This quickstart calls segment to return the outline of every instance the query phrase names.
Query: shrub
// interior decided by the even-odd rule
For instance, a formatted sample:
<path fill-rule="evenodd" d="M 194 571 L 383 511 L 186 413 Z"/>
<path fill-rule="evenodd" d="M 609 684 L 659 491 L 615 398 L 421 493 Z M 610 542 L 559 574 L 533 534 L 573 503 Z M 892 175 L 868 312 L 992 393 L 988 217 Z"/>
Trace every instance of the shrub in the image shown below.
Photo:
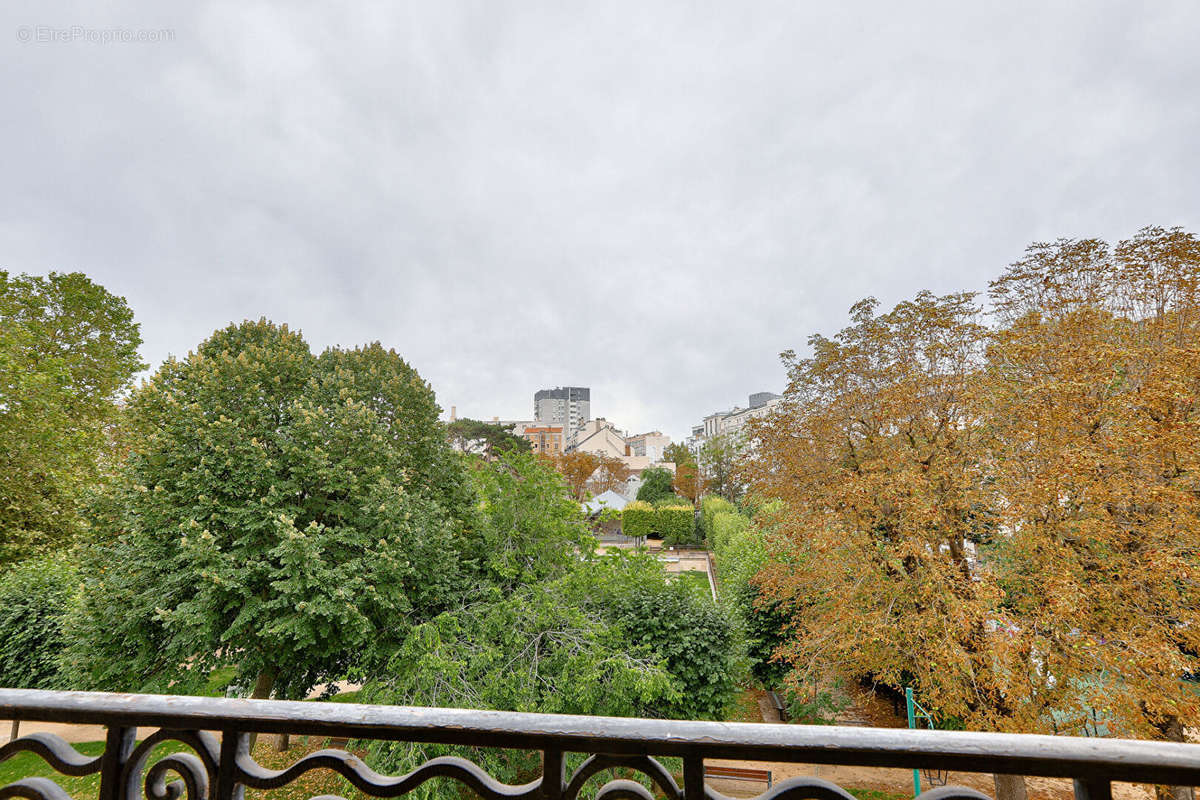
<path fill-rule="evenodd" d="M 749 528 L 751 523 L 748 518 L 735 512 L 723 512 L 713 515 L 709 537 L 709 543 L 714 552 L 720 556 L 734 544 L 734 540 L 743 532 Z"/>
<path fill-rule="evenodd" d="M 641 501 L 636 501 L 626 506 L 622 512 L 622 531 L 626 536 L 635 537 L 646 537 L 652 535 L 655 531 L 655 509 L 651 504 Z"/>
<path fill-rule="evenodd" d="M 764 497 L 760 495 L 748 495 L 741 499 L 738 504 L 741 513 L 753 519 L 763 516 L 770 516 L 776 514 L 784 508 L 785 504 L 782 500 Z"/>
<path fill-rule="evenodd" d="M 64 557 L 55 555 L 35 558 L 19 562 L 0 576 L 0 687 L 41 689 L 56 688 L 59 658 L 64 642 L 62 625 L 65 612 L 71 600 L 78 577 L 75 569 Z"/>
<path fill-rule="evenodd" d="M 667 545 L 690 544 L 695 542 L 695 517 L 694 508 L 689 504 L 683 505 L 662 506 L 656 509 L 654 522 L 656 532 L 660 534 Z"/>
<path fill-rule="evenodd" d="M 671 675 L 680 692 L 675 702 L 666 702 L 654 710 L 657 716 L 680 719 L 722 719 L 737 690 L 737 683 L 746 671 L 745 646 L 733 613 L 728 607 L 714 603 L 683 582 L 657 579 L 653 581 L 628 581 L 598 588 L 596 595 L 623 630 L 634 648 L 650 650 Z"/>
<path fill-rule="evenodd" d="M 711 544 L 713 536 L 713 530 L 712 525 L 714 516 L 719 513 L 730 513 L 736 511 L 736 507 L 730 502 L 719 496 L 711 495 L 704 498 L 701 502 L 701 519 L 702 529 L 705 537 Z"/>
<path fill-rule="evenodd" d="M 778 602 L 762 597 L 753 579 L 767 563 L 768 557 L 763 526 L 741 514 L 723 511 L 712 516 L 710 544 L 714 552 L 723 600 L 743 620 L 753 675 L 766 686 L 778 686 L 789 669 L 787 664 L 770 660 L 783 640 L 788 620 Z M 803 712 L 805 720 L 817 713 L 814 707 Z M 801 712 L 794 709 L 794 716 Z"/>

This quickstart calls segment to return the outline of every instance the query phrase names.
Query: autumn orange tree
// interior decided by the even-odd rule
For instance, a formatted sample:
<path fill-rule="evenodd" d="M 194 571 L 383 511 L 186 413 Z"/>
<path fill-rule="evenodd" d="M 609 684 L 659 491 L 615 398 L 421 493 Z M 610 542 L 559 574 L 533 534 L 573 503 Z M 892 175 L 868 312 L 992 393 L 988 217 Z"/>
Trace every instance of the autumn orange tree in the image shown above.
<path fill-rule="evenodd" d="M 791 383 L 777 411 L 752 425 L 747 471 L 753 493 L 784 500 L 767 567 L 758 577 L 765 596 L 789 611 L 787 642 L 775 654 L 792 666 L 790 681 L 797 686 L 817 686 L 832 679 L 869 677 L 889 685 L 916 684 L 925 704 L 974 728 L 1096 733 L 1098 724 L 1119 735 L 1182 740 L 1185 729 L 1200 725 L 1200 697 L 1184 680 L 1200 673 L 1200 596 L 1196 576 L 1200 534 L 1200 239 L 1179 229 L 1148 228 L 1112 247 L 1095 238 L 1036 244 L 989 287 L 994 327 L 984 328 L 972 295 L 921 296 L 879 316 L 871 300 L 852 308 L 852 324 L 833 339 L 813 336 L 811 359 L 784 353 Z M 1019 782 L 1001 787 L 1001 795 L 1019 794 Z M 1184 788 L 1159 792 L 1190 797 Z"/>
<path fill-rule="evenodd" d="M 753 494 L 786 501 L 771 541 L 774 563 L 759 577 L 766 597 L 780 601 L 790 616 L 791 634 L 776 655 L 793 666 L 789 682 L 809 690 L 864 677 L 895 687 L 916 684 L 926 705 L 975 727 L 995 728 L 1007 714 L 1002 654 L 996 652 L 997 639 L 987 632 L 1000 591 L 992 576 L 972 569 L 972 542 L 989 535 L 993 497 L 981 469 L 981 434 L 974 393 L 987 337 L 973 294 L 921 295 L 877 316 L 875 300 L 865 300 L 852 307 L 852 324 L 832 339 L 813 335 L 811 359 L 784 353 L 790 381 L 779 410 L 751 424 L 752 452 L 748 473 Z"/>
<path fill-rule="evenodd" d="M 582 502 L 589 494 L 598 494 L 623 486 L 631 474 L 630 469 L 621 459 L 603 454 L 579 451 L 574 451 L 548 457 L 556 470 L 564 477 L 574 497 Z"/>
<path fill-rule="evenodd" d="M 623 490 L 632 473 L 631 468 L 620 458 L 599 453 L 599 467 L 592 475 L 588 485 L 588 490 L 597 495 L 610 490 L 619 491 Z"/>
<path fill-rule="evenodd" d="M 698 502 L 701 490 L 701 481 L 698 464 L 695 457 L 683 443 L 674 443 L 664 448 L 664 458 L 676 465 L 673 482 L 673 490 L 679 495 L 688 499 L 694 504 Z"/>
<path fill-rule="evenodd" d="M 1196 584 L 1200 534 L 1200 425 L 1196 404 L 1200 381 L 1200 241 L 1183 231 L 1150 228 L 1112 248 L 1098 240 L 1067 240 L 1035 245 L 990 288 L 1000 325 L 988 358 L 989 461 L 1002 531 L 996 566 L 1006 590 L 1005 609 L 1019 621 L 1009 638 L 1025 657 L 1012 661 L 1031 708 L 1056 708 L 1054 723 L 1074 732 L 1091 716 L 1122 735 L 1183 740 L 1183 728 L 1200 724 L 1200 698 L 1180 680 L 1200 668 L 1200 593 Z"/>

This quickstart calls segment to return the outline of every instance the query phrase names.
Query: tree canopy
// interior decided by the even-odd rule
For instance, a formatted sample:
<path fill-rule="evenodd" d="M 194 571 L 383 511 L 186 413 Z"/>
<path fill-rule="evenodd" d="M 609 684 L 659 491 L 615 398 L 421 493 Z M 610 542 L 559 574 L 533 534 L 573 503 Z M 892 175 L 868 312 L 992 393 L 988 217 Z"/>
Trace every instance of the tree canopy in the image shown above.
<path fill-rule="evenodd" d="M 513 433 L 513 424 L 503 425 L 466 418 L 459 418 L 447 424 L 447 433 L 452 444 L 456 449 L 462 452 L 478 454 L 490 459 L 497 457 L 504 451 L 531 452 L 532 446 L 528 440 Z"/>
<path fill-rule="evenodd" d="M 1182 740 L 1184 728 L 1200 725 L 1200 696 L 1180 679 L 1200 669 L 1200 588 L 1192 578 L 1200 548 L 1200 434 L 1197 404 L 1200 380 L 1200 239 L 1181 231 L 1150 228 L 1112 247 L 1099 240 L 1067 240 L 1035 245 L 991 285 L 992 301 L 1005 325 L 996 334 L 987 358 L 989 459 L 998 523 L 1009 535 L 1000 539 L 1007 616 L 1019 621 L 1008 636 L 1021 657 L 1021 682 L 1035 688 L 1040 704 L 1057 710 L 1056 723 L 1073 730 L 1100 708 L 1109 727 L 1125 734 Z"/>
<path fill-rule="evenodd" d="M 737 500 L 745 489 L 739 473 L 739 458 L 741 451 L 741 442 L 736 434 L 720 434 L 707 439 L 702 446 L 699 454 L 698 463 L 704 491 L 723 497 L 731 501 Z"/>
<path fill-rule="evenodd" d="M 581 555 L 593 551 L 596 544 L 584 522 L 582 508 L 572 498 L 564 479 L 542 459 L 531 454 L 510 450 L 501 452 L 492 462 L 475 463 L 470 471 L 481 514 L 476 522 L 478 557 L 486 571 L 486 581 L 506 591 L 560 577 L 570 569 Z"/>
<path fill-rule="evenodd" d="M 458 459 L 449 450 L 431 389 L 398 355 L 376 344 L 352 351 L 332 349 L 315 358 L 300 334 L 261 320 L 219 330 L 183 360 L 169 360 L 130 401 L 131 453 L 109 491 L 113 526 L 85 555 L 87 584 L 65 665 L 75 685 L 117 689 L 164 688 L 187 692 L 216 667 L 237 666 L 239 682 L 255 685 L 255 696 L 300 696 L 314 684 L 344 675 L 413 622 L 435 616 L 466 584 L 455 521 L 469 514 L 471 495 Z"/>
<path fill-rule="evenodd" d="M 68 545 L 84 530 L 78 510 L 86 490 L 98 479 L 110 441 L 108 435 L 118 416 L 117 401 L 142 365 L 138 356 L 140 333 L 126 302 L 79 273 L 51 273 L 45 277 L 0 273 L 0 475 L 0 566 L 41 550 Z"/>
<path fill-rule="evenodd" d="M 920 295 L 881 315 L 870 300 L 852 308 L 852 324 L 832 339 L 814 335 L 809 359 L 785 352 L 790 382 L 779 409 L 750 425 L 753 447 L 749 472 L 755 492 L 786 502 L 767 538 L 769 558 L 756 580 L 769 600 L 787 613 L 787 640 L 776 652 L 794 667 L 790 678 L 796 685 L 867 677 L 894 686 L 913 684 L 937 715 L 977 728 L 1078 733 L 1095 714 L 1119 734 L 1181 740 L 1185 728 L 1200 724 L 1200 697 L 1184 679 L 1200 670 L 1200 595 L 1191 576 L 1200 547 L 1200 437 L 1195 400 L 1200 384 L 1200 239 L 1178 229 L 1149 228 L 1114 246 L 1092 239 L 1035 244 L 989 288 L 994 325 L 986 328 L 973 295 Z"/>
<path fill-rule="evenodd" d="M 985 332 L 970 294 L 937 297 L 925 293 L 879 316 L 871 300 L 852 308 L 853 323 L 832 339 L 813 336 L 811 359 L 785 354 L 790 380 L 781 409 L 754 429 L 760 444 L 755 491 L 786 501 L 787 512 L 775 538 L 785 564 L 804 563 L 802 570 L 783 566 L 768 572 L 770 592 L 796 614 L 796 627 L 780 654 L 796 667 L 792 679 L 806 690 L 830 680 L 830 669 L 850 678 L 868 676 L 895 687 L 915 679 L 927 704 L 976 726 L 995 727 L 1003 694 L 988 626 L 999 593 L 991 576 L 971 573 L 966 542 L 973 514 L 985 495 L 970 387 L 982 356 Z"/>
<path fill-rule="evenodd" d="M 654 503 L 661 498 L 669 497 L 673 494 L 672 487 L 673 475 L 669 470 L 663 467 L 648 467 L 641 472 L 641 484 L 638 489 L 636 499 L 643 502 Z"/>
<path fill-rule="evenodd" d="M 664 459 L 675 464 L 676 468 L 672 484 L 674 492 L 688 499 L 693 505 L 697 503 L 700 497 L 702 487 L 700 478 L 698 462 L 687 446 L 681 443 L 673 443 L 664 448 Z"/>
<path fill-rule="evenodd" d="M 684 584 L 669 580 L 659 563 L 646 554 L 620 554 L 584 560 L 559 579 L 520 587 L 506 597 L 488 592 L 413 629 L 384 670 L 363 691 L 370 702 L 559 713 L 682 718 L 721 718 L 746 667 L 739 628 L 726 610 Z M 466 754 L 499 779 L 512 783 L 528 780 L 537 768 L 537 753 L 508 753 L 397 742 L 375 744 L 371 760 L 381 770 L 403 773 L 435 755 Z"/>
<path fill-rule="evenodd" d="M 566 481 L 574 497 L 578 500 L 583 501 L 590 495 L 597 495 L 605 491 L 622 489 L 631 474 L 629 467 L 619 458 L 603 454 L 580 451 L 573 451 L 550 457 L 552 463 Z"/>

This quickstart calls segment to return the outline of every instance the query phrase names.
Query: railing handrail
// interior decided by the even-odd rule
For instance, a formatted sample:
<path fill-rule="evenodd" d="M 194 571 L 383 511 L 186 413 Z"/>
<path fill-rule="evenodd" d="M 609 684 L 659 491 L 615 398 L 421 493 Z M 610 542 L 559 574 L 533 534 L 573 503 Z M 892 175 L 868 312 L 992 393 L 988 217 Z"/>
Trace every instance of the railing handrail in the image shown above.
<path fill-rule="evenodd" d="M 195 730 L 301 734 L 528 749 L 556 748 L 567 751 L 912 768 L 925 767 L 959 771 L 1189 785 L 1200 785 L 1200 744 L 1019 734 L 601 717 L 459 709 L 68 691 L 0 689 L 0 719 Z"/>

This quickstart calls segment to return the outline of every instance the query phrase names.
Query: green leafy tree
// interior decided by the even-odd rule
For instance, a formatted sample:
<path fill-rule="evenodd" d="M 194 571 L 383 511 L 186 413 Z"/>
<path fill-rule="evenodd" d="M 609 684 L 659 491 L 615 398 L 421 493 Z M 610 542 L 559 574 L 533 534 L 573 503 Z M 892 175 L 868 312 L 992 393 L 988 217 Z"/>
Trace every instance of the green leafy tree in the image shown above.
<path fill-rule="evenodd" d="M 663 701 L 657 708 L 648 709 L 649 715 L 681 719 L 721 719 L 736 693 L 737 683 L 748 667 L 741 630 L 735 617 L 729 610 L 696 593 L 685 583 L 667 580 L 659 564 L 647 555 L 628 557 L 621 561 L 602 562 L 599 568 L 574 574 L 575 596 L 586 599 L 589 606 L 621 627 L 635 652 L 648 651 L 659 659 L 680 691 L 676 699 Z"/>
<path fill-rule="evenodd" d="M 471 604 L 443 614 L 411 631 L 384 671 L 364 689 L 366 698 L 375 703 L 618 716 L 719 717 L 731 700 L 745 666 L 737 629 L 727 613 L 686 585 L 668 580 L 661 565 L 647 555 L 620 554 L 584 561 L 561 579 L 523 587 L 505 598 L 494 589 Z M 409 770 L 432 756 L 452 754 L 468 756 L 498 779 L 512 784 L 531 779 L 538 771 L 538 755 L 407 743 L 376 743 L 370 756 L 374 767 L 395 773 Z M 454 796 L 455 789 L 430 784 L 425 796 Z"/>
<path fill-rule="evenodd" d="M 701 449 L 698 461 L 705 490 L 731 501 L 736 501 L 744 491 L 743 483 L 738 477 L 737 470 L 740 448 L 738 439 L 732 435 L 717 435 L 707 440 Z"/>
<path fill-rule="evenodd" d="M 259 320 L 221 329 L 184 360 L 169 360 L 129 403 L 136 434 L 130 455 L 106 499 L 110 529 L 84 554 L 85 601 L 72 620 L 64 667 L 76 687 L 194 691 L 214 668 L 236 666 L 237 682 L 254 685 L 254 696 L 298 697 L 315 685 L 363 667 L 380 646 L 401 637 L 409 622 L 431 618 L 464 590 L 454 515 L 465 514 L 471 495 L 458 458 L 448 448 L 431 390 L 401 358 L 377 345 L 351 351 L 330 350 L 316 359 L 299 333 Z"/>
<path fill-rule="evenodd" d="M 482 513 L 478 528 L 478 557 L 485 568 L 487 581 L 508 592 L 522 585 L 533 584 L 560 577 L 576 562 L 580 554 L 594 551 L 596 542 L 584 522 L 582 510 L 562 476 L 544 459 L 528 453 L 510 450 L 499 452 L 491 463 L 476 458 L 470 473 Z"/>
<path fill-rule="evenodd" d="M 649 467 L 642 471 L 641 478 L 642 482 L 637 493 L 636 500 L 654 504 L 658 499 L 673 495 L 672 486 L 673 476 L 668 469 L 661 467 Z"/>
<path fill-rule="evenodd" d="M 447 424 L 447 433 L 453 446 L 461 452 L 478 454 L 488 459 L 496 458 L 501 452 L 510 451 L 528 453 L 532 451 L 532 446 L 528 440 L 513 433 L 514 425 L 502 425 L 466 418 L 459 418 Z"/>
<path fill-rule="evenodd" d="M 74 566 L 62 554 L 51 554 L 18 562 L 0 574 L 0 687 L 45 689 L 58 688 L 58 659 L 64 643 L 62 620 L 77 586 L 78 575 Z"/>
<path fill-rule="evenodd" d="M 142 367 L 136 350 L 141 341 L 133 315 L 123 298 L 118 298 L 80 273 L 12 276 L 0 270 L 0 476 L 0 565 L 25 557 L 32 552 L 67 545 L 84 530 L 78 509 L 85 491 L 97 481 L 109 442 L 108 432 L 118 418 L 117 398 L 128 388 L 135 373 Z"/>

